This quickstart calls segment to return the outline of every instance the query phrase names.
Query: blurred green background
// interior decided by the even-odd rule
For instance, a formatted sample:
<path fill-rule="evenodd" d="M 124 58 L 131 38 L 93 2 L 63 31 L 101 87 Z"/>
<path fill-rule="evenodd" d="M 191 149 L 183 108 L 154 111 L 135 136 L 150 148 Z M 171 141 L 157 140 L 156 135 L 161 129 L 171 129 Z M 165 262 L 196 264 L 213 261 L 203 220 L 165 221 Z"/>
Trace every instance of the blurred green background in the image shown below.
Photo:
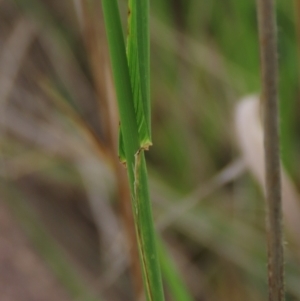
<path fill-rule="evenodd" d="M 4 300 L 137 300 L 133 286 L 128 237 L 124 228 L 124 214 L 116 191 L 115 176 L 109 157 L 108 118 L 109 107 L 114 101 L 105 33 L 102 20 L 101 1 L 89 0 L 60 1 L 16 0 L 0 0 L 0 144 L 1 150 L 0 229 L 0 293 Z M 244 95 L 260 93 L 259 48 L 255 1 L 228 0 L 224 1 L 151 0 L 151 85 L 153 145 L 147 155 L 153 209 L 158 231 L 166 243 L 169 252 L 194 300 L 265 300 L 267 296 L 267 266 L 264 203 L 261 187 L 245 168 L 236 175 L 228 166 L 240 166 L 241 157 L 233 121 L 234 107 Z M 297 37 L 300 31 L 297 1 L 277 0 L 281 146 L 282 160 L 296 187 L 300 184 L 299 104 L 298 47 Z M 299 251 L 287 237 L 286 252 L 286 300 L 300 300 L 300 286 Z M 127 1 L 119 1 L 126 34 Z M 174 300 L 166 285 L 166 300 Z M 228 171 L 221 181 L 218 176 L 224 168 Z M 176 217 L 169 216 L 175 209 Z"/>

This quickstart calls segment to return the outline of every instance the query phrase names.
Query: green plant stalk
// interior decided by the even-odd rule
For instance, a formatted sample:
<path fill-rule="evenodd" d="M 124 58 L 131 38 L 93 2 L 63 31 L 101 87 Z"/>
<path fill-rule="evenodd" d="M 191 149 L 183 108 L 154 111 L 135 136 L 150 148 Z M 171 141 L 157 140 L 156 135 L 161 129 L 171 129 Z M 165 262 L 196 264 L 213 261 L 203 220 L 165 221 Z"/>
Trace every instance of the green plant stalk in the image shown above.
<path fill-rule="evenodd" d="M 148 188 L 148 182 L 146 166 L 143 149 L 140 146 L 140 140 L 133 99 L 132 87 L 126 54 L 118 6 L 116 0 L 102 0 L 105 25 L 107 34 L 114 80 L 116 89 L 124 148 L 132 198 L 136 229 L 140 258 L 143 271 L 143 277 L 147 300 L 152 301 L 164 301 L 161 277 L 155 242 L 155 237 Z"/>

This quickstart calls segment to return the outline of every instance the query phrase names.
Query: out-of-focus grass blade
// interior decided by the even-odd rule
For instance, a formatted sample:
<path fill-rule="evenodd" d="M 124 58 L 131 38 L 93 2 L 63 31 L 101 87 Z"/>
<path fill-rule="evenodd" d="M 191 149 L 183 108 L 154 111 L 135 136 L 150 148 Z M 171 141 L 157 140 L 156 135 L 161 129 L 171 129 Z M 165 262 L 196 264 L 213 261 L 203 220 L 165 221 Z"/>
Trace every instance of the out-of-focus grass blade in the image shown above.
<path fill-rule="evenodd" d="M 162 242 L 158 240 L 157 243 L 158 252 L 160 261 L 163 277 L 164 278 L 172 296 L 175 301 L 193 301 L 193 299 L 190 294 L 186 286 L 180 276 L 178 271 L 175 266 L 166 249 Z"/>
<path fill-rule="evenodd" d="M 14 0 L 17 6 L 18 6 L 27 14 L 44 26 L 51 30 L 58 42 L 64 45 L 68 44 L 76 50 L 80 45 L 76 44 L 77 39 L 73 32 L 62 22 L 56 18 L 50 13 L 48 8 L 44 1 L 32 0 Z"/>
<path fill-rule="evenodd" d="M 39 252 L 53 272 L 62 284 L 68 291 L 73 298 L 79 301 L 91 301 L 102 300 L 99 296 L 96 297 L 90 290 L 73 266 L 69 262 L 63 253 L 57 245 L 57 244 L 42 225 L 37 217 L 24 199 L 25 197 L 14 185 L 4 180 L 1 180 L 0 185 L 2 193 L 5 197 L 4 198 L 20 222 L 24 230 Z"/>

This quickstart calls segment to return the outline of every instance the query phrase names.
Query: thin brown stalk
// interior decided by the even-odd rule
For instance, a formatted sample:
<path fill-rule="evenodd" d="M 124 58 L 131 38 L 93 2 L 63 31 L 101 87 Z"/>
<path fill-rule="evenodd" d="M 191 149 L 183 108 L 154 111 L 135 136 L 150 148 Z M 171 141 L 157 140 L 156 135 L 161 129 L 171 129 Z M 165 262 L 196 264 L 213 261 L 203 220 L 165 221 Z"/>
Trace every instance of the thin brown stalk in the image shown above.
<path fill-rule="evenodd" d="M 265 168 L 267 214 L 268 261 L 269 301 L 280 301 L 284 300 L 284 274 L 282 232 L 282 212 L 281 189 L 279 146 L 278 104 L 278 69 L 277 46 L 276 19 L 274 0 L 257 0 L 258 18 L 260 45 L 261 68 L 262 86 L 262 97 L 264 129 Z"/>
<path fill-rule="evenodd" d="M 251 95 L 243 98 L 239 101 L 235 111 L 235 126 L 237 134 L 237 141 L 240 147 L 246 166 L 263 188 L 265 187 L 264 155 L 263 138 L 263 131 L 260 118 L 260 109 L 259 96 Z M 282 192 L 282 205 L 283 217 L 288 238 L 289 248 L 292 249 L 294 245 L 296 254 L 300 257 L 300 197 L 295 185 L 283 166 L 281 166 L 281 180 L 282 184 L 281 188 Z"/>
<path fill-rule="evenodd" d="M 99 99 L 100 115 L 103 121 L 102 125 L 106 134 L 106 139 L 111 150 L 117 181 L 121 212 L 129 245 L 129 253 L 131 264 L 131 271 L 133 283 L 137 299 L 143 294 L 143 286 L 141 269 L 139 261 L 139 257 L 134 224 L 131 206 L 131 200 L 129 187 L 126 170 L 119 162 L 118 153 L 118 125 L 119 121 L 115 95 L 113 91 L 112 80 L 108 64 L 108 52 L 106 48 L 105 33 L 103 25 L 99 18 L 101 8 L 95 4 L 91 4 L 91 8 L 87 2 L 81 1 L 83 13 L 83 36 L 87 52 L 89 56 L 91 69 L 97 94 Z"/>

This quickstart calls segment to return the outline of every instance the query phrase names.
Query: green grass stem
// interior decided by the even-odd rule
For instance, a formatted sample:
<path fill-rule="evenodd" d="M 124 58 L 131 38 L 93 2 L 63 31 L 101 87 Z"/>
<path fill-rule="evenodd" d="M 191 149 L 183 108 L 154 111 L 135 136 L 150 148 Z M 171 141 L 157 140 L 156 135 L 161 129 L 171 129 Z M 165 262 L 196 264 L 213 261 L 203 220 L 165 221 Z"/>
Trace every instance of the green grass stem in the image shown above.
<path fill-rule="evenodd" d="M 132 60 L 127 59 L 119 12 L 118 4 L 116 0 L 103 0 L 102 3 L 105 23 L 107 34 L 111 60 L 120 116 L 122 136 L 131 191 L 140 258 L 143 271 L 143 277 L 147 300 L 152 301 L 163 301 L 164 297 L 157 253 L 156 249 L 154 229 L 148 187 L 148 180 L 143 148 L 144 148 L 144 141 L 141 141 L 140 131 L 139 116 L 147 120 L 144 109 L 148 105 L 149 99 L 140 100 L 142 96 L 149 95 L 147 83 L 149 79 L 149 75 L 147 74 L 148 62 L 141 63 L 139 59 L 143 59 L 148 56 L 148 50 L 142 47 L 147 47 L 149 42 L 139 40 L 142 46 L 136 45 L 132 44 L 132 50 L 139 54 L 138 61 L 133 65 L 128 63 Z M 139 24 L 138 23 L 137 15 L 132 15 L 133 21 L 132 29 L 136 36 L 129 37 L 129 45 L 132 39 L 136 39 L 142 29 L 147 30 L 148 26 Z M 143 1 L 143 14 L 149 14 L 147 5 Z M 141 9 L 136 1 L 131 1 L 132 8 Z M 138 76 L 130 77 L 131 72 L 137 72 Z M 134 85 L 137 85 L 136 93 L 131 92 Z M 139 81 L 132 84 L 132 79 L 136 79 Z M 140 77 L 141 71 L 146 73 Z M 141 29 L 136 29 L 141 25 Z M 141 81 L 145 81 L 142 86 Z M 144 126 L 148 126 L 145 121 Z M 140 12 L 136 10 L 136 14 Z M 149 36 L 149 32 L 145 37 Z M 144 17 L 142 21 L 145 22 Z"/>

